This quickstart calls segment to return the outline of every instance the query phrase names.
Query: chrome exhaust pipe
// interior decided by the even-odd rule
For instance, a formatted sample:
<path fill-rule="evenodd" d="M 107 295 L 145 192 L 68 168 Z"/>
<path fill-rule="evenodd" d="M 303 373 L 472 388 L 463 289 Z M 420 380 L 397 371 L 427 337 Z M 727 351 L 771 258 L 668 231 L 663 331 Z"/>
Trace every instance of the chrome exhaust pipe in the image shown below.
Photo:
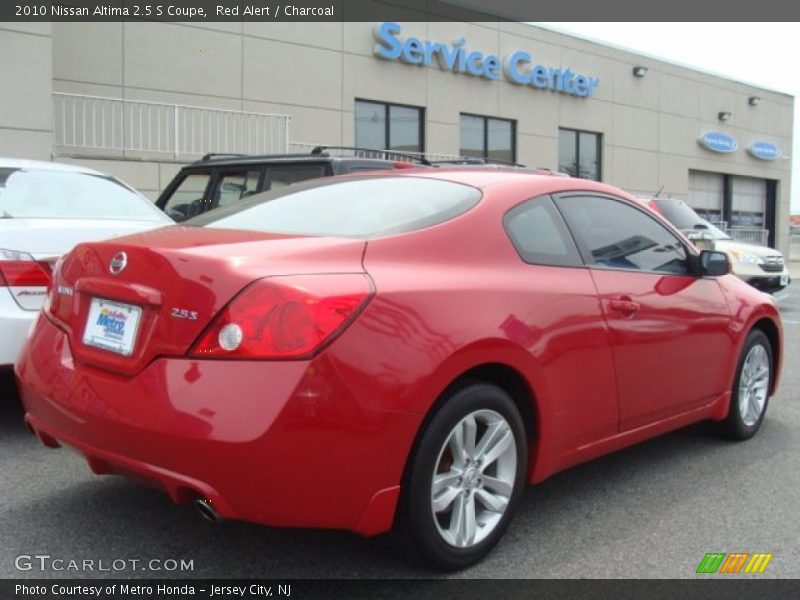
<path fill-rule="evenodd" d="M 204 519 L 213 524 L 220 524 L 223 520 L 222 518 L 213 507 L 210 501 L 206 498 L 198 498 L 194 503 L 195 507 Z"/>

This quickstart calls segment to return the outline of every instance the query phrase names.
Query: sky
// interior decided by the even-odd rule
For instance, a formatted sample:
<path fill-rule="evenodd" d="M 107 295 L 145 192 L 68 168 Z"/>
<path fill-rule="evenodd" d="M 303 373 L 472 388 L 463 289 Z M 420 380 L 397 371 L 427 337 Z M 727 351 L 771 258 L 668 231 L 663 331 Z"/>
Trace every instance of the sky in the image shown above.
<path fill-rule="evenodd" d="M 791 199 L 792 213 L 800 214 L 800 121 L 800 37 L 800 23 L 642 23 L 555 22 L 536 23 L 566 32 L 714 73 L 743 82 L 794 95 L 795 99 L 794 143 L 798 150 L 792 153 L 792 184 Z"/>

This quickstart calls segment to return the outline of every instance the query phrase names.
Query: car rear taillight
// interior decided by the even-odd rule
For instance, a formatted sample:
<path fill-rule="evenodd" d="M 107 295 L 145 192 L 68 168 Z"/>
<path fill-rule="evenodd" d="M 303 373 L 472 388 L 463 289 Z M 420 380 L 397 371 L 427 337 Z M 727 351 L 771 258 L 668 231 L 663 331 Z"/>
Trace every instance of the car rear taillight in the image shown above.
<path fill-rule="evenodd" d="M 416 166 L 414 163 L 405 161 L 394 161 L 392 166 L 396 169 L 414 168 Z"/>
<path fill-rule="evenodd" d="M 328 344 L 351 323 L 367 303 L 372 293 L 371 282 L 365 274 L 324 274 L 271 277 L 259 280 L 247 287 L 222 310 L 191 349 L 190 355 L 197 358 L 282 359 L 309 358 Z"/>
<path fill-rule="evenodd" d="M 38 262 L 30 255 L 26 253 L 0 249 L 0 285 L 12 287 L 47 287 L 51 280 L 50 265 L 45 262 Z"/>

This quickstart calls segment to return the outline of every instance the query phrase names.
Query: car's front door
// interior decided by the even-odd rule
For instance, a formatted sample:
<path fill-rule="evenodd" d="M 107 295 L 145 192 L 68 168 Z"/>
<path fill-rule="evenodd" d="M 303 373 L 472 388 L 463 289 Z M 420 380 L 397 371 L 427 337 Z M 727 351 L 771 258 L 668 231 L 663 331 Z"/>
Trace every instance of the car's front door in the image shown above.
<path fill-rule="evenodd" d="M 522 262 L 515 272 L 516 286 L 523 291 L 523 300 L 499 327 L 507 337 L 528 348 L 538 366 L 535 386 L 555 401 L 540 406 L 540 417 L 548 423 L 539 440 L 539 451 L 557 457 L 618 433 L 619 407 L 610 337 L 590 271 L 584 264 L 572 238 L 549 195 L 524 201 L 504 215 L 504 226 Z"/>
<path fill-rule="evenodd" d="M 684 242 L 650 214 L 626 201 L 601 195 L 567 194 L 557 197 L 556 202 L 577 241 L 585 262 L 591 266 L 591 271 L 611 334 L 620 403 L 620 430 L 629 430 L 703 405 L 715 399 L 729 387 L 728 368 L 732 344 L 729 308 L 716 279 L 695 276 Z"/>

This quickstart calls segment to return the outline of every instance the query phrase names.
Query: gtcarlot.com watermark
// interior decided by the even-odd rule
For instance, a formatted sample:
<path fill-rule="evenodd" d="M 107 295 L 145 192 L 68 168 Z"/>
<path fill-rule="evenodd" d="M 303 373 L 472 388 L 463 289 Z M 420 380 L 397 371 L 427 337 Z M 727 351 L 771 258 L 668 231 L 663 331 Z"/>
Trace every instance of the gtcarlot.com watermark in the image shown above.
<path fill-rule="evenodd" d="M 147 559 L 127 558 L 105 559 L 70 559 L 52 556 L 48 554 L 23 554 L 17 556 L 14 561 L 15 568 L 20 571 L 65 572 L 114 572 L 118 573 L 136 571 L 167 572 L 189 572 L 194 570 L 194 559 Z"/>

